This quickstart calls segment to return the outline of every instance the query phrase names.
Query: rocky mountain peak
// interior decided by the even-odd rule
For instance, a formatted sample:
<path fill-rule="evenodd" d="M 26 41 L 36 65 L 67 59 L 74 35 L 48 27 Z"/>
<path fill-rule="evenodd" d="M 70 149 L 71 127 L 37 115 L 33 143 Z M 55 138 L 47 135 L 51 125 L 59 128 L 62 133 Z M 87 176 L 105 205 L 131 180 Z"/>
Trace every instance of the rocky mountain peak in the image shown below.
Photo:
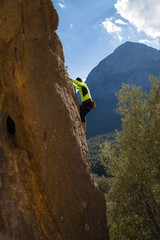
<path fill-rule="evenodd" d="M 117 48 L 116 48 L 114 52 L 106 58 L 99 63 L 100 67 L 108 68 L 108 70 L 114 72 L 114 73 L 119 72 L 124 72 L 135 69 L 140 68 L 138 69 L 143 68 L 145 69 L 148 64 L 152 68 L 153 64 L 160 60 L 160 52 L 156 49 L 151 48 L 144 44 L 131 42 L 126 42 Z"/>
<path fill-rule="evenodd" d="M 86 80 L 91 91 L 93 99 L 97 100 L 97 117 L 91 115 L 93 114 L 88 115 L 89 123 L 90 127 L 88 127 L 89 132 L 88 135 L 96 134 L 91 129 L 96 129 L 97 134 L 109 132 L 120 126 L 120 122 L 119 118 L 114 111 L 116 107 L 116 100 L 115 93 L 119 91 L 122 85 L 122 83 L 133 84 L 137 86 L 141 86 L 144 90 L 148 91 L 151 85 L 149 79 L 149 75 L 160 76 L 160 51 L 143 44 L 139 43 L 130 42 L 126 42 L 115 49 L 115 51 L 100 62 L 89 74 Z M 98 121 L 98 117 L 102 121 L 100 122 Z M 102 131 L 100 126 L 104 126 Z M 113 122 L 116 124 L 113 127 Z"/>

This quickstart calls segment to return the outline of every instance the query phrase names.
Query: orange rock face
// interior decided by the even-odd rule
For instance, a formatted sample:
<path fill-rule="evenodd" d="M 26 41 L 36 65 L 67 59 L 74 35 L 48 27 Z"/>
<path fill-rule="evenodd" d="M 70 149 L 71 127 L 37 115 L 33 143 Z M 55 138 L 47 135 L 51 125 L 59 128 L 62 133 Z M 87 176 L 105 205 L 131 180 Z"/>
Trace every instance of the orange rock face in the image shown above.
<path fill-rule="evenodd" d="M 90 171 L 87 145 L 81 124 L 76 98 L 72 84 L 65 76 L 63 51 L 61 43 L 55 31 L 58 25 L 58 17 L 51 0 L 1 0 L 0 5 L 0 126 L 0 240 L 91 240 L 103 240 L 108 239 L 106 229 L 105 202 L 103 194 L 95 187 Z"/>

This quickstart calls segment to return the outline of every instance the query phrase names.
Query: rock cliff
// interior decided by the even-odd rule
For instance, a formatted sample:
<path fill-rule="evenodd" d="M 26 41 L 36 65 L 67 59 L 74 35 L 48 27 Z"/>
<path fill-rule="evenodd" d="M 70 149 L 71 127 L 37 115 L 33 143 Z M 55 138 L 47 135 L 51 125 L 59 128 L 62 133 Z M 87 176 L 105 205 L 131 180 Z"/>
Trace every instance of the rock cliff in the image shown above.
<path fill-rule="evenodd" d="M 0 5 L 0 126 L 0 240 L 90 240 L 101 240 L 107 239 L 105 212 L 105 202 L 103 194 L 96 188 L 90 173 L 87 145 L 81 125 L 75 94 L 71 82 L 65 78 L 63 50 L 61 43 L 55 31 L 58 25 L 58 17 L 51 0 L 1 0 Z"/>

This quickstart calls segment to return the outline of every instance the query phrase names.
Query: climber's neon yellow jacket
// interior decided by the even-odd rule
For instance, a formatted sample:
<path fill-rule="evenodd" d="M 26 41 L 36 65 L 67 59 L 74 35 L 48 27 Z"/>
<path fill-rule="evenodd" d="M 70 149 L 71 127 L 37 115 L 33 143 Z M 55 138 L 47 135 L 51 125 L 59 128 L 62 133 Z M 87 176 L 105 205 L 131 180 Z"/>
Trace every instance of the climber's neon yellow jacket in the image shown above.
<path fill-rule="evenodd" d="M 80 82 L 76 80 L 72 79 L 72 81 L 74 85 L 75 88 L 78 89 L 81 96 L 81 98 L 82 102 L 87 101 L 85 100 L 91 99 L 91 95 L 89 90 L 87 86 L 88 85 L 82 82 Z"/>

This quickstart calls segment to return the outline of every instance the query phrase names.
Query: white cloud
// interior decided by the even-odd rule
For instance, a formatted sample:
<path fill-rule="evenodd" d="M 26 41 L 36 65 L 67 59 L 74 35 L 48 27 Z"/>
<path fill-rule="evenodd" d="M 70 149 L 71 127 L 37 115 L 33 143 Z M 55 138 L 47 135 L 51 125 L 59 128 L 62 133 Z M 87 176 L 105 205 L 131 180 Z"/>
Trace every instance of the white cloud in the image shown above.
<path fill-rule="evenodd" d="M 120 43 L 123 41 L 123 37 L 120 35 L 118 35 L 118 39 Z"/>
<path fill-rule="evenodd" d="M 127 25 L 127 23 L 120 19 L 115 20 L 115 23 L 118 24 L 123 25 Z"/>
<path fill-rule="evenodd" d="M 74 25 L 72 23 L 68 26 L 71 28 L 73 28 Z"/>
<path fill-rule="evenodd" d="M 112 33 L 121 32 L 122 31 L 121 27 L 118 26 L 114 23 L 112 18 L 106 18 L 105 21 L 102 22 L 103 27 L 105 28 L 108 33 Z"/>
<path fill-rule="evenodd" d="M 138 32 L 142 31 L 149 36 L 153 38 L 155 38 L 160 37 L 160 1 L 158 0 L 117 0 L 117 2 L 115 5 L 118 14 L 119 14 L 125 19 L 135 26 Z"/>
<path fill-rule="evenodd" d="M 138 43 L 149 44 L 152 42 L 147 39 L 142 39 L 138 41 L 140 42 Z"/>
<path fill-rule="evenodd" d="M 139 42 L 147 45 L 154 46 L 159 46 L 159 40 L 158 39 L 150 40 L 146 39 L 143 39 L 139 40 Z"/>
<path fill-rule="evenodd" d="M 113 18 L 106 18 L 105 21 L 102 22 L 102 26 L 106 29 L 107 33 L 114 35 L 114 41 L 117 41 L 117 39 L 120 44 L 123 40 L 123 37 L 121 35 L 123 29 L 119 26 L 115 24 L 116 20 L 115 22 Z"/>
<path fill-rule="evenodd" d="M 65 8 L 65 5 L 61 3 L 58 3 L 58 4 L 61 8 Z"/>

